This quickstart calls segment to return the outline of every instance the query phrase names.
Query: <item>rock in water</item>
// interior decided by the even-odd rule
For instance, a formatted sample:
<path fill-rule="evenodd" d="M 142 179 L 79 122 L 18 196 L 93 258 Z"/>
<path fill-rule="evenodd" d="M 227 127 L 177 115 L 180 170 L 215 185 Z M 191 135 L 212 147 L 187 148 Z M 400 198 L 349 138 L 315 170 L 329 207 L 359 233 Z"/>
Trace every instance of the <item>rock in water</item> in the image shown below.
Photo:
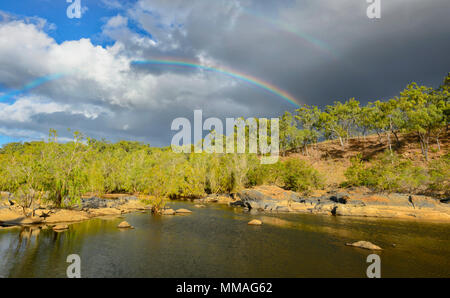
<path fill-rule="evenodd" d="M 57 225 L 53 227 L 53 230 L 59 232 L 66 230 L 69 228 L 68 225 L 64 225 L 64 224 L 62 225 Z"/>
<path fill-rule="evenodd" d="M 207 206 L 200 204 L 196 204 L 195 207 L 198 208 L 203 208 Z"/>
<path fill-rule="evenodd" d="M 162 210 L 161 214 L 164 215 L 175 215 L 176 212 L 172 209 L 165 209 L 163 210 Z"/>
<path fill-rule="evenodd" d="M 350 243 L 346 243 L 347 246 L 350 246 L 362 248 L 372 250 L 381 250 L 383 249 L 378 246 L 373 244 L 373 243 L 366 241 L 357 241 L 359 242 Z"/>
<path fill-rule="evenodd" d="M 188 213 L 192 213 L 193 212 L 187 209 L 178 209 L 177 208 L 176 213 L 186 213 L 184 214 Z"/>
<path fill-rule="evenodd" d="M 248 221 L 248 225 L 262 225 L 262 221 L 255 219 L 249 222 Z"/>
<path fill-rule="evenodd" d="M 124 221 L 122 222 L 118 225 L 118 228 L 133 228 L 133 226 L 131 226 L 128 222 Z"/>

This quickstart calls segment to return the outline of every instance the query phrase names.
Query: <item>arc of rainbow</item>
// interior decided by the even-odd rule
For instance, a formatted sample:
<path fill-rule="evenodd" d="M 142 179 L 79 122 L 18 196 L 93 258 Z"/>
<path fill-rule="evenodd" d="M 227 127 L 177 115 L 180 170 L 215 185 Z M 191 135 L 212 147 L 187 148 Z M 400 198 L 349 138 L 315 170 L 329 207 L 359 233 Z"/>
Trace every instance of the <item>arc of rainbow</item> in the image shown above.
<path fill-rule="evenodd" d="M 47 82 L 55 80 L 61 78 L 67 74 L 63 73 L 57 73 L 38 78 L 26 84 L 23 88 L 9 92 L 1 96 L 0 97 L 0 102 L 9 100 L 11 98 L 17 95 L 24 93 L 33 89 Z"/>
<path fill-rule="evenodd" d="M 295 29 L 291 26 L 285 23 L 263 17 L 254 13 L 246 13 L 261 20 L 275 27 L 276 29 L 281 30 L 294 35 L 299 38 L 308 42 L 314 46 L 327 54 L 335 60 L 337 56 L 333 51 L 330 46 L 323 41 L 316 38 L 308 34 L 299 31 Z"/>
<path fill-rule="evenodd" d="M 137 60 L 130 63 L 137 65 L 142 64 L 148 64 L 178 66 L 200 69 L 202 70 L 215 72 L 243 81 L 267 91 L 281 98 L 296 107 L 300 106 L 299 102 L 291 95 L 287 92 L 271 84 L 254 77 L 235 71 L 228 70 L 224 68 L 214 67 L 202 65 L 194 62 L 190 62 L 174 60 Z M 51 81 L 56 80 L 68 75 L 70 73 L 57 73 L 38 78 L 26 84 L 23 88 L 10 92 L 0 96 L 0 102 L 8 100 L 20 94 L 24 93 Z"/>
<path fill-rule="evenodd" d="M 291 95 L 287 92 L 275 86 L 274 85 L 252 76 L 223 68 L 224 67 L 217 67 L 207 66 L 200 64 L 194 62 L 168 59 L 155 59 L 151 60 L 138 60 L 132 61 L 132 65 L 143 65 L 148 64 L 159 65 L 178 66 L 192 68 L 219 73 L 228 76 L 248 83 L 263 89 L 281 98 L 296 107 L 299 107 L 300 105 L 296 98 Z"/>

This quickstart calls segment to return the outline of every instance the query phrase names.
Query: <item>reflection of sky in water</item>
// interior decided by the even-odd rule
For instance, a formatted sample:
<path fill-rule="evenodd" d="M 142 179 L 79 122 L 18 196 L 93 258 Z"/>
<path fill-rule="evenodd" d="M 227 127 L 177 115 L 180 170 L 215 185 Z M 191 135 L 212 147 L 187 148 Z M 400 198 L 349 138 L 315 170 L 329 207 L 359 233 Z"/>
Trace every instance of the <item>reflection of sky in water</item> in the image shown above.
<path fill-rule="evenodd" d="M 196 208 L 190 203 L 171 203 L 172 208 L 187 208 L 193 210 L 193 214 L 182 216 L 153 216 L 142 213 L 129 214 L 124 216 L 131 225 L 135 226 L 135 230 L 120 230 L 116 227 L 124 218 L 96 219 L 72 225 L 68 231 L 61 233 L 44 230 L 28 239 L 27 233 L 20 233 L 20 229 L 0 230 L 0 276 L 46 276 L 65 277 L 67 255 L 75 253 L 80 255 L 82 264 L 82 276 L 87 277 L 325 277 L 365 277 L 366 259 L 371 251 L 344 246 L 346 242 L 362 240 L 370 241 L 384 248 L 380 254 L 382 262 L 382 276 L 435 276 L 448 277 L 450 273 L 450 245 L 448 224 L 431 224 L 408 221 L 373 220 L 302 214 L 247 214 L 240 209 L 217 205 L 210 205 L 206 208 Z M 263 220 L 263 226 L 248 226 L 247 222 L 254 218 Z"/>

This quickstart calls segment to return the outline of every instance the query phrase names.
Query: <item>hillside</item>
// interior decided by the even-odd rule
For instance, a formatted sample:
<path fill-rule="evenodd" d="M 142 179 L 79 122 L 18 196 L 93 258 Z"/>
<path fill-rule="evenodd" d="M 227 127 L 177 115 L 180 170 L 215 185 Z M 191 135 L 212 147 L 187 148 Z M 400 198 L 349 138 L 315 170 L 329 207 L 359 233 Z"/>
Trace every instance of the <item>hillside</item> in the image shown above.
<path fill-rule="evenodd" d="M 325 182 L 328 187 L 337 187 L 346 180 L 344 174 L 345 170 L 351 165 L 350 159 L 361 153 L 362 160 L 370 163 L 388 149 L 386 137 L 382 135 L 381 142 L 378 135 L 372 135 L 365 138 L 359 137 L 349 139 L 344 149 L 341 146 L 338 140 L 328 140 L 308 147 L 308 155 L 304 154 L 301 149 L 291 150 L 282 160 L 293 158 L 297 158 L 308 162 L 324 176 Z M 450 134 L 448 133 L 440 138 L 440 151 L 436 142 L 430 144 L 429 162 L 426 162 L 421 152 L 420 144 L 417 137 L 412 134 L 400 134 L 398 144 L 394 139 L 392 150 L 404 159 L 409 160 L 416 166 L 427 168 L 430 161 L 436 160 L 450 152 Z"/>

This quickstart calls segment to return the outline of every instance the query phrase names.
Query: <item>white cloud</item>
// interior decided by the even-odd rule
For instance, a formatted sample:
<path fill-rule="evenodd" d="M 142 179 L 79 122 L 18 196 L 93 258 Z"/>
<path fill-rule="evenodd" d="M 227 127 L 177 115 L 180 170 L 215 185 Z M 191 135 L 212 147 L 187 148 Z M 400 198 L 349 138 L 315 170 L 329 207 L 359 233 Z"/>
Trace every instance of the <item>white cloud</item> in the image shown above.
<path fill-rule="evenodd" d="M 113 46 L 107 47 L 96 46 L 88 39 L 68 41 L 59 44 L 36 25 L 16 20 L 0 23 L 0 79 L 0 83 L 12 89 L 19 89 L 35 79 L 57 73 L 66 74 L 61 79 L 49 81 L 30 91 L 29 95 L 23 94 L 11 105 L 0 103 L 0 126 L 13 128 L 20 123 L 22 130 L 48 130 L 48 126 L 58 126 L 77 127 L 80 123 L 79 116 L 87 120 L 83 125 L 90 125 L 89 130 L 108 134 L 107 131 L 124 130 L 129 131 L 140 126 L 138 122 L 147 123 L 157 112 L 159 115 L 190 107 L 183 112 L 189 112 L 193 106 L 199 107 L 206 102 L 216 100 L 220 102 L 222 91 L 235 87 L 234 80 L 214 73 L 200 72 L 193 70 L 158 68 L 152 70 L 152 66 L 142 67 L 138 70 L 131 68 L 131 61 L 139 58 L 139 51 L 130 52 L 121 41 L 117 41 Z M 103 30 L 127 29 L 127 18 L 118 15 L 109 20 Z M 134 42 L 138 47 L 147 48 L 155 44 L 147 44 L 149 40 L 136 34 L 131 36 L 135 38 Z M 136 119 L 131 123 L 125 118 L 133 115 L 137 110 L 149 112 L 144 120 Z M 42 125 L 34 125 L 37 118 Z M 65 124 L 61 115 L 67 115 Z M 222 108 L 215 106 L 220 113 Z"/>

